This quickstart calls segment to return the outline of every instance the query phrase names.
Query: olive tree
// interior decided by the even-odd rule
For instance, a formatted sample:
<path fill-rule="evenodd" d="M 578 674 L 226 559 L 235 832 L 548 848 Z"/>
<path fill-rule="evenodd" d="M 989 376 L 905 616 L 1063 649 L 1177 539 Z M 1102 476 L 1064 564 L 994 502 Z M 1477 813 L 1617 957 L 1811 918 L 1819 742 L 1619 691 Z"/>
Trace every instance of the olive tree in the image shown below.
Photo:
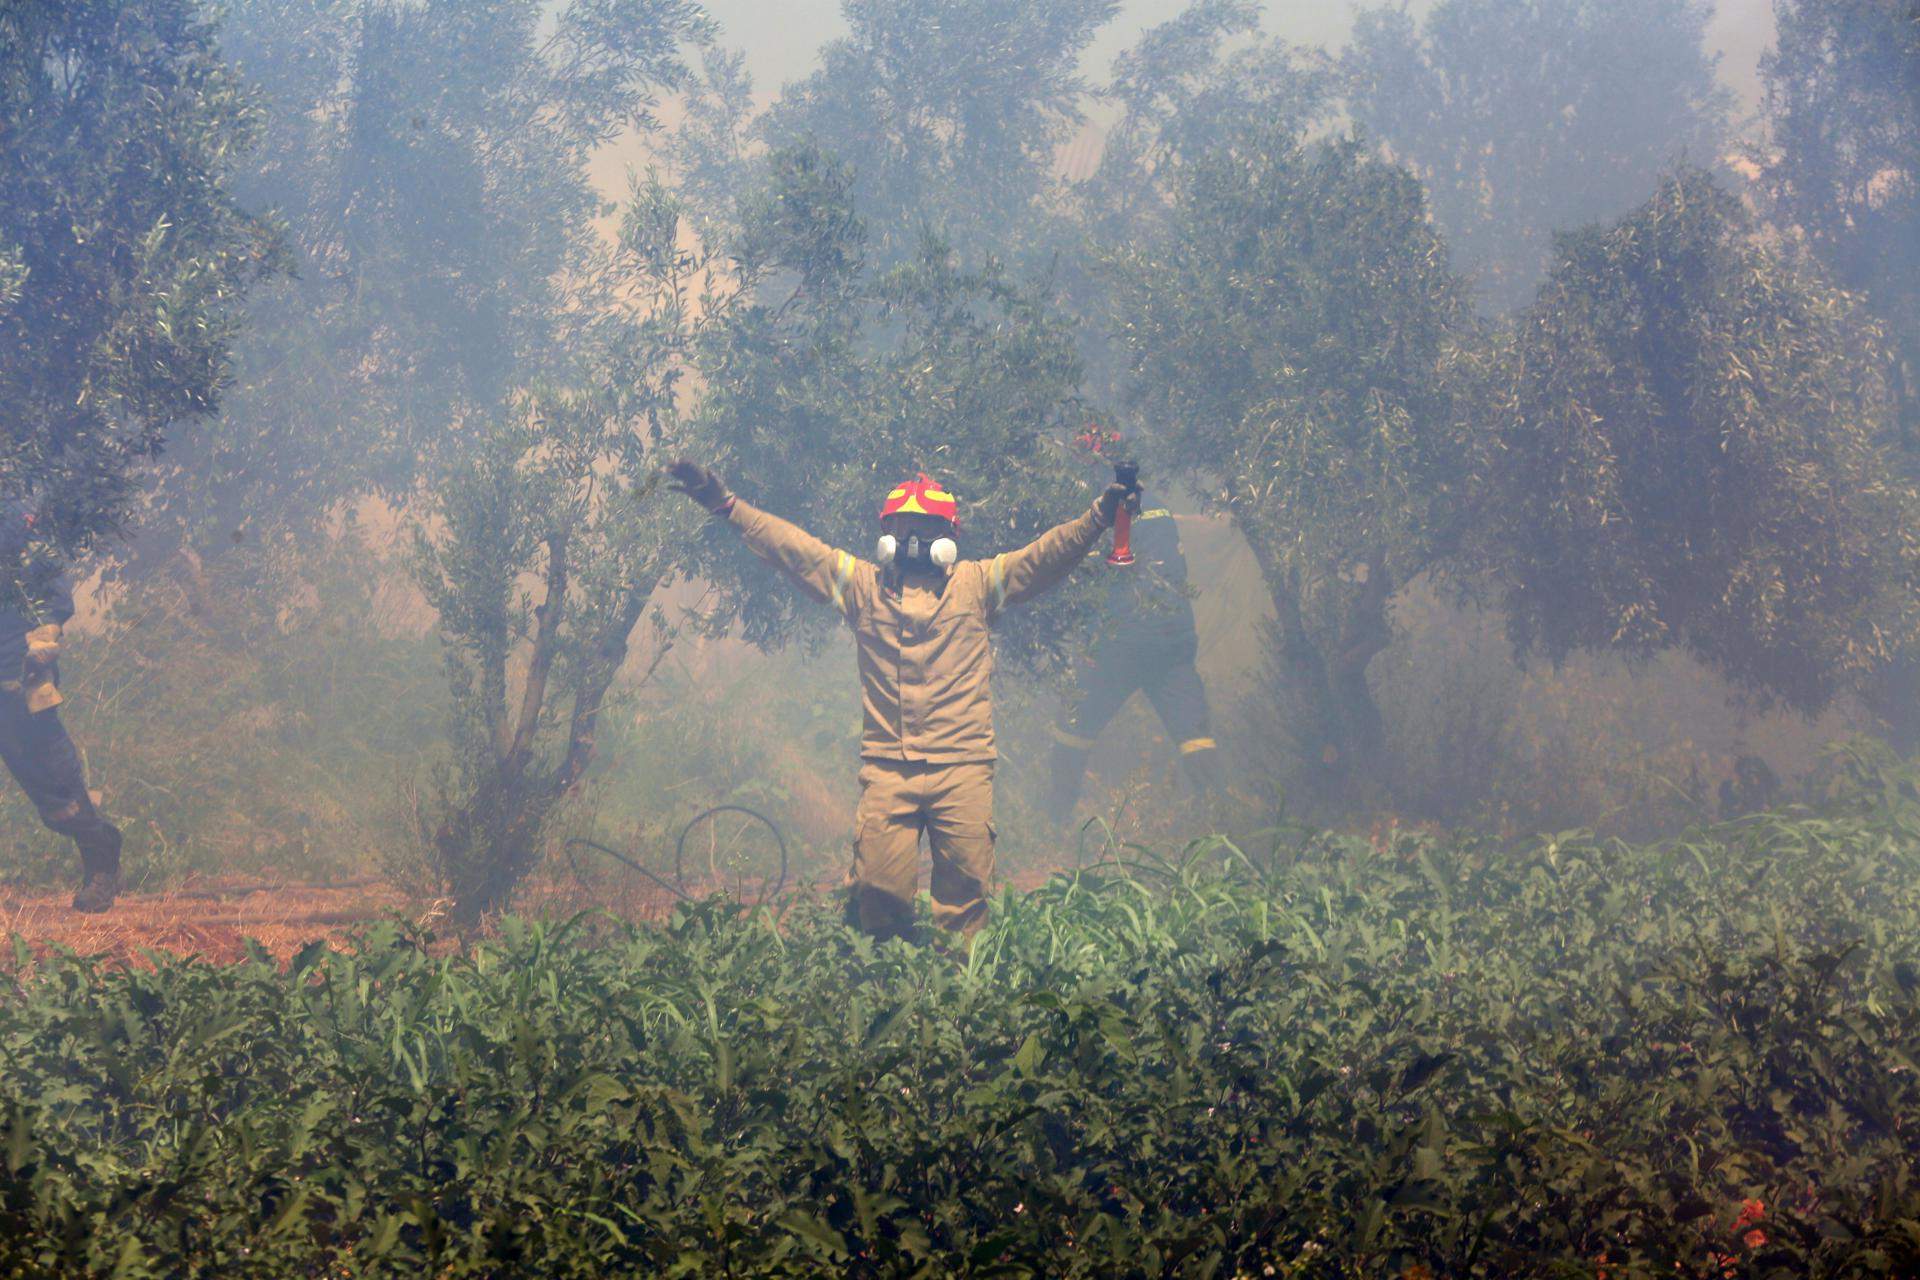
<path fill-rule="evenodd" d="M 1297 48 L 1260 33 L 1261 5 L 1254 0 L 1197 0 L 1175 17 L 1151 28 L 1116 60 L 1103 95 L 1121 111 L 1102 151 L 1098 168 L 1076 192 L 1082 218 L 1098 238 L 1113 241 L 1162 229 L 1171 211 L 1172 180 L 1185 159 L 1200 157 L 1253 129 L 1299 132 L 1323 119 L 1330 110 L 1335 82 L 1331 61 L 1321 52 Z"/>
<path fill-rule="evenodd" d="M 168 444 L 179 424 L 211 415 L 227 380 L 229 351 L 242 322 L 240 303 L 248 288 L 277 264 L 272 228 L 235 202 L 231 178 L 260 132 L 259 110 L 219 48 L 214 7 L 180 0 L 19 0 L 0 8 L 0 366 L 0 398 L 10 427 L 0 442 L 0 497 L 32 496 L 41 568 L 72 562 L 125 523 L 140 493 L 147 465 Z M 32 597 L 40 588 L 22 580 L 16 587 Z"/>
<path fill-rule="evenodd" d="M 1844 287 L 1862 292 L 1895 341 L 1903 445 L 1920 466 L 1920 13 L 1909 0 L 1781 0 L 1776 5 L 1777 45 L 1762 59 L 1768 138 L 1761 156 L 1761 184 L 1772 199 L 1771 213 L 1806 236 L 1816 256 Z"/>
<path fill-rule="evenodd" d="M 1254 130 L 1300 133 L 1323 122 L 1333 106 L 1334 76 L 1325 54 L 1292 46 L 1260 33 L 1261 6 L 1253 0 L 1197 0 L 1173 18 L 1149 29 L 1116 59 L 1103 94 L 1121 113 L 1107 136 L 1096 171 L 1073 187 L 1066 218 L 1051 238 L 1065 249 L 1055 257 L 1054 280 L 1066 306 L 1089 320 L 1079 335 L 1092 391 L 1101 401 L 1123 402 L 1123 353 L 1107 322 L 1114 313 L 1114 276 L 1100 267 L 1107 246 L 1147 244 L 1173 233 L 1177 179 L 1184 166 Z M 1136 439 L 1153 437 L 1156 427 L 1147 420 L 1124 424 Z"/>
<path fill-rule="evenodd" d="M 1810 713 L 1876 672 L 1920 624 L 1920 504 L 1885 448 L 1893 409 L 1881 336 L 1855 299 L 1759 239 L 1744 207 L 1704 172 L 1685 168 L 1667 178 L 1647 204 L 1616 223 L 1562 236 L 1549 280 L 1519 323 L 1511 404 L 1499 420 L 1497 493 L 1480 536 L 1489 562 L 1507 584 L 1505 598 L 1517 646 L 1556 658 L 1577 648 L 1638 655 L 1682 648 L 1757 697 Z"/>
<path fill-rule="evenodd" d="M 279 525 L 308 536 L 342 505 L 374 493 L 401 503 L 460 456 L 446 425 L 459 416 L 500 411 L 556 353 L 570 278 L 580 273 L 605 204 L 588 171 L 598 150 L 628 129 L 652 129 L 659 94 L 683 81 L 685 50 L 711 29 L 694 0 L 574 0 L 546 6 L 522 0 L 233 0 L 225 40 L 265 109 L 260 144 L 234 174 L 238 190 L 282 215 L 294 272 L 257 297 L 250 330 L 236 348 L 236 376 L 220 428 L 160 471 L 160 507 L 146 522 L 152 560 L 183 546 L 208 558 L 229 548 L 231 532 Z"/>
<path fill-rule="evenodd" d="M 1240 529 L 1253 551 L 1276 612 L 1277 665 L 1291 701 L 1286 720 L 1309 772 L 1329 797 L 1378 772 L 1384 740 L 1381 716 L 1367 681 L 1367 666 L 1392 638 L 1387 603 L 1394 591 L 1452 549 L 1479 465 L 1479 449 L 1455 402 L 1478 368 L 1459 336 L 1466 306 L 1416 179 L 1351 138 L 1308 146 L 1288 130 L 1258 130 L 1187 161 L 1175 179 L 1169 235 L 1117 254 L 1117 328 L 1127 351 L 1131 410 L 1156 426 L 1156 454 Z"/>
<path fill-rule="evenodd" d="M 922 231 L 931 228 L 968 263 L 994 256 L 1017 261 L 1039 233 L 1055 181 L 1056 151 L 1083 121 L 1082 108 L 1090 86 L 1080 74 L 1080 59 L 1095 36 L 1119 12 L 1119 0 L 842 0 L 847 33 L 823 47 L 818 71 L 786 88 L 755 128 L 776 151 L 811 145 L 835 156 L 853 170 L 855 210 L 870 231 L 870 256 L 884 267 L 919 256 Z"/>
<path fill-rule="evenodd" d="M 724 301 L 701 292 L 705 261 L 681 243 L 681 212 L 669 194 L 652 182 L 639 189 L 624 214 L 618 244 L 601 255 L 578 309 L 568 365 L 513 396 L 507 407 L 460 425 L 466 448 L 445 484 L 435 490 L 416 536 L 416 574 L 438 616 L 454 698 L 450 729 L 453 752 L 421 817 L 422 840 L 464 923 L 499 908 L 543 852 L 541 839 L 558 807 L 579 787 L 593 758 L 600 717 L 639 627 L 678 562 L 692 521 L 655 483 L 659 454 L 672 447 L 680 432 L 682 383 L 698 332 L 724 312 Z M 656 611 L 652 660 L 656 664 L 673 640 L 668 620 Z"/>
<path fill-rule="evenodd" d="M 1907 475 L 1920 475 L 1920 11 L 1908 0 L 1781 0 L 1775 6 L 1777 45 L 1762 59 L 1767 133 L 1758 157 L 1760 185 L 1774 219 L 1798 235 L 1838 283 L 1860 294 L 1889 335 L 1894 362 L 1891 369 L 1897 405 L 1898 459 Z M 1920 653 L 1909 651 L 1870 684 L 1867 696 L 1891 738 L 1908 751 L 1920 749 Z"/>
<path fill-rule="evenodd" d="M 1501 313 L 1525 304 L 1546 269 L 1554 232 L 1619 215 L 1645 197 L 1662 171 L 1679 157 L 1704 165 L 1719 158 L 1730 96 L 1717 84 L 1705 37 L 1712 6 L 1702 0 L 1439 0 L 1418 23 L 1403 7 L 1363 11 L 1343 60 L 1350 117 L 1426 182 L 1436 219 L 1485 305 Z"/>

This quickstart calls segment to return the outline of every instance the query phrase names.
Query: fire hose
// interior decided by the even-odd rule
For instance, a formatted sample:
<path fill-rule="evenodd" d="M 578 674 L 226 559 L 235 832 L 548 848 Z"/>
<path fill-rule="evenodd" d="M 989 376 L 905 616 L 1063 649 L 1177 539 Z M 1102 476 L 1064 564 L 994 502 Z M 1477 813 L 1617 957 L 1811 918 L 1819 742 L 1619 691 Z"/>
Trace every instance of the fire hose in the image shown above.
<path fill-rule="evenodd" d="M 778 896 L 783 890 L 789 874 L 789 860 L 787 844 L 780 827 L 764 814 L 749 807 L 735 804 L 725 804 L 712 807 L 697 814 L 683 826 L 675 846 L 674 880 L 670 881 L 619 851 L 586 837 L 574 837 L 564 843 L 570 866 L 577 880 L 586 883 L 572 852 L 575 846 L 585 846 L 614 859 L 684 901 L 696 901 L 696 894 L 687 891 L 684 859 L 687 836 L 702 822 L 718 814 L 732 812 L 744 814 L 766 826 L 773 836 L 779 852 L 779 871 L 771 886 L 763 879 L 761 892 L 755 903 L 764 903 Z"/>

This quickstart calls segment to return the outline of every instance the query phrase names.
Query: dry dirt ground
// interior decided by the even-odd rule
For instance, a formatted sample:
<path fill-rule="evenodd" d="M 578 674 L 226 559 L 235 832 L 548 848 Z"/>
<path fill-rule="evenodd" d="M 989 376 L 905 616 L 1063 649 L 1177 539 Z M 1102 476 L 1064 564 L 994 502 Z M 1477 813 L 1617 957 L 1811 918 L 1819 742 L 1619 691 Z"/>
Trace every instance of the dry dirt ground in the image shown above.
<path fill-rule="evenodd" d="M 435 931 L 444 922 L 447 903 L 404 892 L 375 879 L 325 885 L 235 879 L 194 881 L 156 893 L 123 893 L 111 911 L 90 916 L 70 909 L 71 892 L 25 894 L 0 888 L 0 968 L 15 963 L 20 942 L 36 957 L 58 947 L 120 963 L 150 964 L 152 951 L 224 964 L 244 959 L 251 939 L 282 964 L 309 942 L 320 938 L 346 948 L 355 929 L 383 919 L 397 919 Z M 524 913 L 553 917 L 597 908 L 631 920 L 661 918 L 672 908 L 672 894 L 646 885 L 597 884 L 589 888 L 569 881 L 529 885 L 518 906 Z"/>
<path fill-rule="evenodd" d="M 319 938 L 345 949 L 355 929 L 390 917 L 433 930 L 443 927 L 447 903 L 409 894 L 376 879 L 327 885 L 231 879 L 190 882 L 158 893 L 124 893 L 110 911 L 96 915 L 80 914 L 69 907 L 71 892 L 28 894 L 0 887 L 0 971 L 17 965 L 18 946 L 24 944 L 31 960 L 58 948 L 116 963 L 151 965 L 154 952 L 229 964 L 247 957 L 247 940 L 257 941 L 282 966 L 304 945 Z M 569 877 L 528 884 L 515 902 L 518 913 L 552 919 L 592 909 L 637 922 L 665 919 L 677 901 L 671 892 L 635 877 L 609 877 L 584 884 Z M 1025 870 L 1007 879 L 1020 892 L 1045 881 L 1045 871 Z M 805 886 L 787 895 L 819 891 Z"/>
<path fill-rule="evenodd" d="M 109 912 L 91 915 L 74 912 L 69 905 L 71 894 L 24 894 L 0 889 L 0 933 L 8 954 L 0 963 L 10 963 L 20 941 L 37 955 L 57 947 L 114 961 L 146 965 L 149 950 L 230 963 L 246 956 L 245 939 L 255 939 L 282 963 L 307 942 L 324 937 L 343 945 L 350 928 L 393 914 L 406 916 L 415 905 L 404 895 L 373 881 L 324 886 L 251 882 L 195 882 L 159 893 L 124 893 Z"/>

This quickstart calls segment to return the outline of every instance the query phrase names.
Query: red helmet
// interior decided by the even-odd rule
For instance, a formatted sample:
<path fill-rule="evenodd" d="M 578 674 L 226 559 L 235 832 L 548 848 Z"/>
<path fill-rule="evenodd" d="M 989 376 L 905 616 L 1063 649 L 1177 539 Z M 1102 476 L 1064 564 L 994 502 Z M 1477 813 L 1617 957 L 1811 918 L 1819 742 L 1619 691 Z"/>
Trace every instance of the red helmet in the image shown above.
<path fill-rule="evenodd" d="M 957 522 L 957 503 L 953 496 L 922 471 L 915 479 L 904 483 L 891 490 L 881 508 L 880 515 L 882 519 L 895 514 L 925 514 Z"/>

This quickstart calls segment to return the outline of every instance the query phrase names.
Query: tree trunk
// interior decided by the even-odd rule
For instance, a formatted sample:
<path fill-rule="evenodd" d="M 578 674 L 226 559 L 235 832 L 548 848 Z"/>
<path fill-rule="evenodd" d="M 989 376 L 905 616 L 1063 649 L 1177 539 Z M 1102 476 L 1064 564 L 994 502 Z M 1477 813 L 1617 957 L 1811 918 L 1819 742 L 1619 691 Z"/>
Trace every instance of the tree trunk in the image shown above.
<path fill-rule="evenodd" d="M 570 792 L 578 785 L 592 759 L 597 739 L 597 720 L 606 695 L 627 656 L 630 638 L 660 578 L 652 577 L 644 588 L 633 586 L 597 651 L 596 657 L 583 674 L 581 687 L 576 693 L 569 727 L 567 751 L 555 779 L 559 794 Z M 658 647 L 641 683 L 649 681 L 674 644 L 670 636 Z"/>
<path fill-rule="evenodd" d="M 465 928 L 506 907 L 516 887 L 537 862 L 540 842 L 554 811 L 578 787 L 595 751 L 598 714 L 627 656 L 630 637 L 661 578 L 647 573 L 634 583 L 593 650 L 593 657 L 578 669 L 564 753 L 551 768 L 533 768 L 535 739 L 547 697 L 569 577 L 563 536 L 550 542 L 546 588 L 515 727 L 501 726 L 502 747 L 487 778 L 478 781 L 467 801 L 441 828 L 437 838 L 442 865 L 452 883 L 455 922 Z M 663 642 L 646 674 L 650 677 L 671 647 L 671 641 Z"/>
<path fill-rule="evenodd" d="M 1370 783 L 1385 777 L 1385 722 L 1366 678 L 1367 667 L 1392 639 L 1385 609 L 1392 585 L 1378 553 L 1366 565 L 1367 578 L 1347 601 L 1335 636 L 1317 636 L 1301 608 L 1299 580 L 1255 535 L 1247 537 L 1274 603 L 1279 647 L 1274 659 L 1280 681 L 1290 696 L 1295 723 L 1285 726 L 1299 748 L 1302 773 L 1322 803 L 1345 806 L 1357 802 Z"/>
<path fill-rule="evenodd" d="M 516 722 L 510 731 L 504 719 L 500 726 L 499 754 L 502 770 L 511 774 L 521 771 L 529 757 L 545 701 L 547 682 L 557 654 L 558 633 L 566 608 L 569 574 L 567 556 L 568 536 L 563 532 L 551 535 L 548 540 L 549 553 L 542 604 L 536 609 L 537 628 Z"/>
<path fill-rule="evenodd" d="M 1393 585 L 1381 554 L 1374 553 L 1364 565 L 1366 578 L 1348 604 L 1341 625 L 1341 634 L 1330 666 L 1329 683 L 1352 767 L 1373 778 L 1384 777 L 1386 749 L 1384 721 L 1367 680 L 1367 669 L 1373 659 L 1391 643 L 1391 630 L 1386 611 Z"/>

